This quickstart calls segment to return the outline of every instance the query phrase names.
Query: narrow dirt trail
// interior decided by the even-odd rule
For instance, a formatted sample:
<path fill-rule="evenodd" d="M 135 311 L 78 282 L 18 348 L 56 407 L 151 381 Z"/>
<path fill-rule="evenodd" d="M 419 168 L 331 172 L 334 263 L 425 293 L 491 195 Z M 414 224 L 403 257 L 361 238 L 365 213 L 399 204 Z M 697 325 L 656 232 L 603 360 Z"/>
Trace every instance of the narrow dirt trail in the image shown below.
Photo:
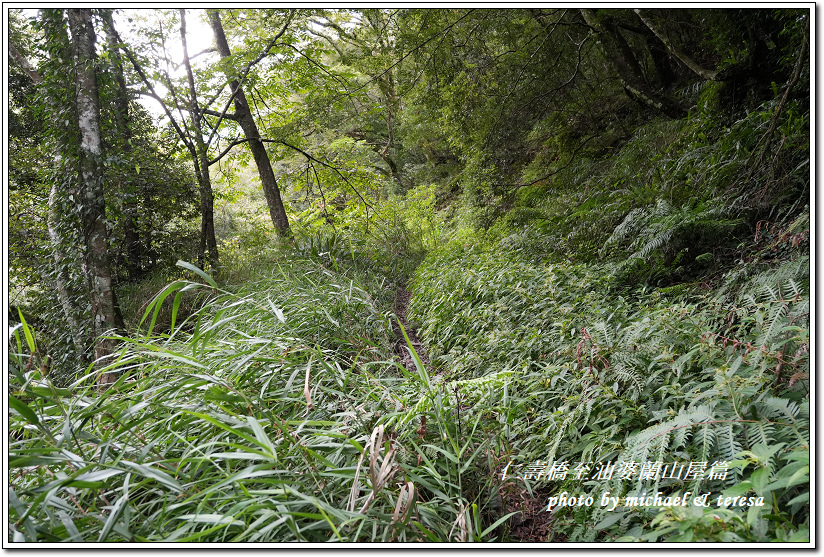
<path fill-rule="evenodd" d="M 411 292 L 404 287 L 399 287 L 396 293 L 394 311 L 406 332 L 413 347 L 427 370 L 431 373 L 430 363 L 431 363 L 425 348 L 418 337 L 415 329 L 411 328 L 406 318 Z M 394 352 L 406 369 L 410 371 L 416 370 L 415 362 L 408 350 L 405 339 L 397 322 L 393 322 L 392 327 L 395 335 Z"/>

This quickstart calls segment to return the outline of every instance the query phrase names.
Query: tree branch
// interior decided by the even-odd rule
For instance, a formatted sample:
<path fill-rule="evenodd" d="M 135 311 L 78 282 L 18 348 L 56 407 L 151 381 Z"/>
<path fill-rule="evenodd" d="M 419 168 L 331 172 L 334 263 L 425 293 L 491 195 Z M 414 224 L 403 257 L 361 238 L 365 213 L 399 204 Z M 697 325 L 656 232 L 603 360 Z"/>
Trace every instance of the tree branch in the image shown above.
<path fill-rule="evenodd" d="M 289 16 L 281 29 L 258 56 L 250 62 L 242 72 L 236 82 L 236 87 L 230 76 L 230 83 L 235 87 L 226 103 L 222 113 L 217 114 L 218 120 L 214 128 L 207 141 L 207 145 L 210 145 L 223 119 L 228 117 L 227 113 L 232 103 L 240 92 L 247 76 L 252 67 L 263 59 L 286 31 L 294 16 L 295 10 L 291 10 Z M 224 84 L 218 91 L 215 96 L 204 105 L 203 112 L 214 102 L 221 93 L 226 84 Z M 229 118 L 238 122 L 240 118 Z"/>
<path fill-rule="evenodd" d="M 208 48 L 201 51 L 195 54 L 191 55 L 189 59 L 192 60 L 199 56 L 203 55 L 203 54 L 215 52 L 217 51 L 213 46 L 212 48 Z"/>
<path fill-rule="evenodd" d="M 351 94 L 348 89 L 347 84 L 342 79 L 335 75 L 330 72 L 320 64 L 292 45 L 284 43 L 280 45 L 290 48 L 306 59 L 308 61 L 336 81 L 341 84 L 341 85 L 347 93 L 347 95 L 351 98 Z M 356 106 L 355 108 L 355 112 L 358 113 Z"/>
<path fill-rule="evenodd" d="M 316 158 L 305 151 L 282 140 L 278 140 L 259 138 L 258 141 L 269 143 L 275 143 L 283 145 L 301 154 L 309 160 L 317 163 L 332 170 L 350 187 L 365 206 L 374 210 L 374 207 L 368 202 L 364 198 L 360 193 L 340 171 L 338 168 Z M 209 166 L 217 162 L 222 158 L 235 146 L 249 141 L 249 139 L 238 139 L 231 142 L 216 158 L 209 161 Z M 367 210 L 367 220 L 368 218 L 368 208 Z"/>
<path fill-rule="evenodd" d="M 355 193 L 362 202 L 369 208 L 375 208 L 370 204 L 368 203 L 358 191 L 340 171 L 335 167 L 314 157 L 301 149 L 281 140 L 273 140 L 261 139 L 261 141 L 279 143 L 304 155 L 306 158 L 332 170 L 340 176 L 344 181 Z"/>
<path fill-rule="evenodd" d="M 194 157 L 196 154 L 194 147 L 189 140 L 188 135 L 182 131 L 166 104 L 157 93 L 141 67 L 114 27 L 112 25 L 110 28 L 114 36 L 123 47 L 123 51 L 147 88 L 149 93 L 143 93 L 158 101 L 166 114 L 178 135 Z"/>
<path fill-rule="evenodd" d="M 323 205 L 323 209 L 326 221 L 333 226 L 333 230 L 337 231 L 333 221 L 329 215 L 327 209 L 327 204 L 321 181 L 319 177 L 315 168 L 314 164 L 309 163 L 309 167 L 310 166 L 315 176 L 322 199 Z"/>
<path fill-rule="evenodd" d="M 325 40 L 334 48 L 340 58 L 345 61 L 346 57 L 344 53 L 333 39 L 327 35 L 314 30 L 309 29 L 307 32 L 312 35 L 323 38 Z"/>
<path fill-rule="evenodd" d="M 656 28 L 649 18 L 645 17 L 640 9 L 633 10 L 645 25 L 651 30 L 673 55 L 674 55 L 691 70 L 705 80 L 713 81 L 717 80 L 718 71 L 712 71 L 704 69 L 695 62 L 688 56 L 679 49 L 661 32 Z"/>
<path fill-rule="evenodd" d="M 42 77 L 37 71 L 19 51 L 9 38 L 8 45 L 9 53 L 18 65 L 27 73 L 36 84 L 41 84 L 43 81 Z"/>
<path fill-rule="evenodd" d="M 807 26 L 799 55 L 791 79 L 784 92 L 777 108 L 770 121 L 770 126 L 765 134 L 761 138 L 748 159 L 746 166 L 750 168 L 746 180 L 748 180 L 761 165 L 764 156 L 767 152 L 770 146 L 773 135 L 777 127 L 779 118 L 785 106 L 791 91 L 796 84 L 800 76 L 802 66 L 807 52 L 809 25 L 808 19 Z M 756 164 L 750 165 L 751 158 L 758 152 L 755 163 Z"/>
<path fill-rule="evenodd" d="M 231 114 L 224 112 L 219 112 L 214 110 L 208 109 L 201 109 L 201 113 L 207 115 L 214 116 L 235 121 L 239 121 L 240 117 L 233 113 Z"/>
<path fill-rule="evenodd" d="M 209 166 L 210 166 L 216 163 L 221 159 L 235 146 L 249 141 L 249 139 L 240 139 L 234 140 L 217 156 L 213 159 L 209 161 Z M 263 141 L 268 141 L 266 140 L 260 140 Z"/>
<path fill-rule="evenodd" d="M 239 90 L 252 67 L 261 61 L 281 38 L 287 29 L 294 16 L 295 10 L 291 9 L 288 17 L 281 30 L 277 33 L 275 37 L 269 41 L 262 52 L 254 59 L 248 63 L 244 70 L 239 73 L 238 82 L 238 90 Z M 227 81 L 209 101 L 204 104 L 204 108 L 210 106 L 219 96 L 222 92 L 223 88 L 229 83 Z M 237 93 L 236 90 L 227 103 L 227 109 Z"/>
<path fill-rule="evenodd" d="M 457 20 L 415 47 L 401 57 L 382 72 L 372 77 L 362 85 L 353 91 L 349 92 L 350 95 L 368 86 L 369 84 L 383 76 L 409 56 L 439 36 L 444 34 L 474 11 L 476 10 L 474 8 L 468 10 L 466 14 L 457 19 Z"/>

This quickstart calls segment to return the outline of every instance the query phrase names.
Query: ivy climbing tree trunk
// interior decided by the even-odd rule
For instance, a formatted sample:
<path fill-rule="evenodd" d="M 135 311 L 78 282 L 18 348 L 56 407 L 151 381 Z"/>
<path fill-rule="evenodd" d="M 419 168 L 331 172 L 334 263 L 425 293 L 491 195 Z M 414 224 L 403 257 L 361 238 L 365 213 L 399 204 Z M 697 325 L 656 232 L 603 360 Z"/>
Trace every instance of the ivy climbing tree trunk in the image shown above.
<path fill-rule="evenodd" d="M 68 267 L 72 261 L 63 245 L 64 243 L 59 230 L 59 221 L 61 217 L 57 200 L 58 189 L 56 181 L 51 187 L 48 203 L 48 210 L 47 225 L 49 237 L 54 249 L 53 255 L 55 264 L 54 287 L 68 326 L 75 348 L 78 361 L 82 364 L 86 364 L 87 336 L 87 327 L 84 327 L 78 317 L 81 313 L 75 302 L 82 298 L 80 294 L 73 290 L 68 271 Z M 79 263 L 81 268 L 85 270 L 85 264 L 74 260 L 75 264 Z"/>
<path fill-rule="evenodd" d="M 87 266 L 81 252 L 82 248 L 66 236 L 64 223 L 71 220 L 71 216 L 64 213 L 67 208 L 65 200 L 59 198 L 66 193 L 60 190 L 58 177 L 74 171 L 65 162 L 72 157 L 55 150 L 54 155 L 55 171 L 48 199 L 46 225 L 49 239 L 53 248 L 54 268 L 49 274 L 53 277 L 52 283 L 65 318 L 65 323 L 74 345 L 78 364 L 84 367 L 88 364 L 87 353 L 92 343 L 90 323 L 83 319 L 85 303 L 89 288 L 81 289 L 72 275 L 80 274 L 85 278 L 82 284 L 86 285 Z M 43 99 L 50 97 L 51 103 L 62 108 L 69 103 L 58 100 L 67 98 L 63 93 L 64 82 L 58 87 L 59 93 L 54 88 L 54 77 L 48 85 L 38 70 L 22 55 L 10 39 L 8 45 L 10 56 L 29 76 L 39 90 L 37 103 L 44 106 Z M 71 50 L 68 30 L 64 24 L 62 10 L 45 10 L 42 16 L 60 24 L 49 26 L 51 33 L 45 32 L 50 36 L 51 54 L 56 60 L 64 60 Z M 70 128 L 71 124 L 53 111 L 45 110 L 48 120 L 48 129 L 59 136 L 58 130 Z"/>
<path fill-rule="evenodd" d="M 78 358 L 82 363 L 86 348 L 86 342 L 84 330 L 78 318 L 79 313 L 73 301 L 79 297 L 77 293 L 71 291 L 71 283 L 67 270 L 69 260 L 66 251 L 62 246 L 63 242 L 60 235 L 58 222 L 60 218 L 56 198 L 59 190 L 55 181 L 51 186 L 48 202 L 47 227 L 49 238 L 54 248 L 54 254 L 55 268 L 53 285 L 65 317 Z M 19 51 L 9 39 L 8 46 L 10 56 L 30 77 L 37 86 L 43 87 L 43 79 L 39 73 Z"/>
<path fill-rule="evenodd" d="M 233 79 L 231 83 L 231 88 L 234 99 L 235 114 L 231 118 L 238 122 L 243 130 L 257 167 L 262 186 L 268 205 L 271 219 L 276 230 L 280 236 L 290 236 L 289 224 L 279 189 L 269 157 L 256 124 L 244 92 L 237 80 Z M 210 23 L 213 30 L 218 51 L 222 58 L 226 59 L 232 56 L 219 15 L 217 10 L 209 10 Z"/>
<path fill-rule="evenodd" d="M 113 341 L 105 340 L 105 335 L 115 327 L 115 313 L 108 245 L 102 175 L 102 147 L 100 129 L 100 115 L 97 76 L 95 65 L 95 34 L 92 23 L 91 10 L 87 8 L 68 9 L 68 16 L 74 54 L 77 122 L 79 134 L 79 157 L 80 181 L 79 212 L 86 245 L 86 256 L 90 287 L 91 309 L 95 342 L 95 357 L 100 366 L 113 351 Z M 114 382 L 113 374 L 105 373 L 100 379 L 103 385 Z"/>

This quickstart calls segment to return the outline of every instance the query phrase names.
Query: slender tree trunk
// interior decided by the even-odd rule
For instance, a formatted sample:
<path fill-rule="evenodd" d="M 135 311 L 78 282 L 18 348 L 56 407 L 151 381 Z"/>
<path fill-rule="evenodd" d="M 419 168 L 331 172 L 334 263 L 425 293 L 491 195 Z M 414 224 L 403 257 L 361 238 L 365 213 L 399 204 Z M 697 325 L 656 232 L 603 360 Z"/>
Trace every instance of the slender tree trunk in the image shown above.
<path fill-rule="evenodd" d="M 244 93 L 238 81 L 232 80 L 231 85 L 234 94 L 235 117 L 243 130 L 257 167 L 262 186 L 268 205 L 271 219 L 276 230 L 280 236 L 290 236 L 289 224 L 277 182 L 268 155 Z M 218 51 L 223 59 L 230 57 L 231 53 L 218 12 L 214 10 L 209 10 L 210 21 L 214 34 Z"/>
<path fill-rule="evenodd" d="M 87 257 L 91 286 L 91 311 L 95 336 L 95 356 L 100 364 L 105 364 L 104 359 L 113 352 L 114 346 L 113 342 L 102 337 L 115 327 L 115 315 L 110 262 L 109 258 L 101 164 L 102 154 L 97 76 L 95 66 L 95 38 L 90 8 L 68 9 L 70 27 L 74 51 L 77 116 L 80 135 L 80 204 L 81 222 L 86 243 Z M 114 374 L 106 373 L 100 378 L 103 385 L 114 382 Z"/>
<path fill-rule="evenodd" d="M 655 92 L 644 79 L 642 70 L 625 39 L 621 35 L 611 17 L 606 16 L 599 19 L 594 10 L 581 8 L 580 11 L 586 23 L 596 32 L 605 55 L 615 68 L 624 87 L 631 98 L 640 103 L 654 108 L 672 118 L 680 118 L 685 116 L 686 112 L 678 103 L 666 96 Z"/>
<path fill-rule="evenodd" d="M 196 156 L 194 162 L 200 188 L 202 223 L 200 252 L 208 252 L 208 261 L 214 268 L 219 268 L 219 260 L 214 227 L 214 199 L 209 172 L 208 147 L 203 140 L 201 122 L 202 117 L 197 100 L 197 94 L 189 56 L 186 35 L 186 19 L 185 9 L 180 9 L 181 22 L 180 30 L 184 54 L 184 63 L 187 73 L 189 88 L 189 108 L 194 128 L 193 132 Z"/>

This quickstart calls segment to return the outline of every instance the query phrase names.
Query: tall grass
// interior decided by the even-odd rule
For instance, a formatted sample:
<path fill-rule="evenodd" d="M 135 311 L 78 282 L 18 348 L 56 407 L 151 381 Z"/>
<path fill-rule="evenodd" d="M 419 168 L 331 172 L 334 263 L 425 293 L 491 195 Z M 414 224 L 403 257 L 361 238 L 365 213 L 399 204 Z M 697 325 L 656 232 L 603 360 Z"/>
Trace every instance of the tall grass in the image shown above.
<path fill-rule="evenodd" d="M 490 439 L 475 420 L 454 412 L 449 397 L 422 366 L 406 371 L 392 357 L 390 313 L 368 294 L 359 280 L 327 269 L 321 261 L 305 259 L 270 268 L 273 273 L 235 292 L 223 291 L 202 271 L 197 281 L 176 281 L 154 299 L 145 312 L 141 336 L 119 339 L 122 347 L 102 369 L 90 369 L 66 389 L 57 388 L 39 371 L 35 341 L 26 323 L 13 330 L 10 375 L 10 540 L 25 542 L 136 542 L 431 541 L 492 539 L 502 517 L 489 510 Z M 175 320 L 176 297 L 188 290 L 209 291 L 211 300 L 186 319 Z M 173 305 L 171 329 L 159 332 L 151 323 L 163 302 Z M 98 391 L 94 378 L 104 372 L 117 373 L 118 381 L 106 391 Z M 502 403 L 488 392 L 475 397 L 491 409 Z"/>

